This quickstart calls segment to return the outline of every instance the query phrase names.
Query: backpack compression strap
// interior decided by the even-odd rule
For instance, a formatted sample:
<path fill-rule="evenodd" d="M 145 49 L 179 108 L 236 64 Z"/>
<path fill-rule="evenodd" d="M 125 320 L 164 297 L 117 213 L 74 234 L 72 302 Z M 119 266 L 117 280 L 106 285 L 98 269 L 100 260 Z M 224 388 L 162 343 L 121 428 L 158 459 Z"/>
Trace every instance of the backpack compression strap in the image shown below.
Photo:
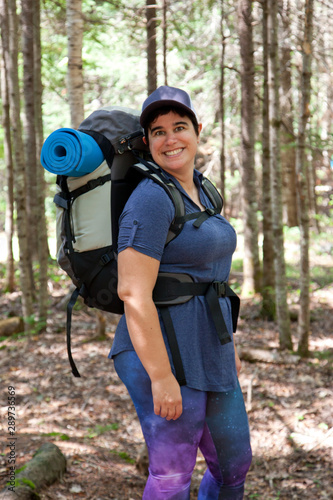
<path fill-rule="evenodd" d="M 102 152 L 109 167 L 111 168 L 115 152 L 115 151 L 110 141 L 102 134 L 92 130 L 80 129 L 79 129 L 81 133 L 82 132 L 91 136 L 97 143 L 102 151 Z"/>
<path fill-rule="evenodd" d="M 97 187 L 102 185 L 111 180 L 111 174 L 107 174 L 96 179 L 92 179 L 82 186 L 70 192 L 67 187 L 67 183 L 68 182 L 64 183 L 64 178 L 59 185 L 63 190 L 55 195 L 53 200 L 55 204 L 64 209 L 64 227 L 69 253 L 73 253 L 74 251 L 72 243 L 74 241 L 75 243 L 75 237 L 71 229 L 71 206 L 77 197 L 90 191 Z M 64 175 L 59 177 L 65 177 Z"/>

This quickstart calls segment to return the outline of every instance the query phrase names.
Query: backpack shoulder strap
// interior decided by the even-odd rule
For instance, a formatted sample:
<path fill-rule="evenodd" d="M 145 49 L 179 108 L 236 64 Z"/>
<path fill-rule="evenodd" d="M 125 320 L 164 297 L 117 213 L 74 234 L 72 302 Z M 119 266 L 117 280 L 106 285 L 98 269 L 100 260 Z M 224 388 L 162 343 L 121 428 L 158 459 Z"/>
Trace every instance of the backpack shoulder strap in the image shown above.
<path fill-rule="evenodd" d="M 214 207 L 217 211 L 217 213 L 221 213 L 223 206 L 223 201 L 222 197 L 214 185 L 208 178 L 204 177 L 203 176 L 202 185 L 203 189 L 205 193 L 209 198 Z"/>
<path fill-rule="evenodd" d="M 190 214 L 187 216 L 188 220 L 195 219 L 195 221 L 193 224 L 194 227 L 199 228 L 203 222 L 211 216 L 220 214 L 223 206 L 223 200 L 221 196 L 215 187 L 209 179 L 204 176 L 202 182 L 202 187 L 205 193 L 210 200 L 214 208 L 206 208 L 205 211 L 199 212 L 194 214 Z"/>
<path fill-rule="evenodd" d="M 212 204 L 214 208 L 207 208 L 203 211 L 194 212 L 183 216 L 179 222 L 184 223 L 191 220 L 194 220 L 193 227 L 199 228 L 203 222 L 212 216 L 220 214 L 223 206 L 223 200 L 221 196 L 218 191 L 212 183 L 208 178 L 203 177 L 202 186 L 205 193 L 208 197 Z"/>
<path fill-rule="evenodd" d="M 173 203 L 175 210 L 175 216 L 170 226 L 166 242 L 166 245 L 176 237 L 181 231 L 185 222 L 184 218 L 185 216 L 185 203 L 179 190 L 175 185 L 175 184 L 165 177 L 162 171 L 155 163 L 141 159 L 140 163 L 135 164 L 132 168 L 140 172 L 143 176 L 151 179 L 162 187 L 165 191 Z"/>

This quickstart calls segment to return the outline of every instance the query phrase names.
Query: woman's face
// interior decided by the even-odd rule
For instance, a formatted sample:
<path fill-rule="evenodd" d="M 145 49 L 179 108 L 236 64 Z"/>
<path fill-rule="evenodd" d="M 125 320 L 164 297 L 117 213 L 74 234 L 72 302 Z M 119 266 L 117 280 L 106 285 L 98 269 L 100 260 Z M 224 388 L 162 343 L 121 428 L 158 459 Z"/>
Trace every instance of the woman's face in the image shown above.
<path fill-rule="evenodd" d="M 192 122 L 190 118 L 186 116 L 181 116 L 177 113 L 172 111 L 167 114 L 158 116 L 149 126 L 148 130 L 150 151 L 154 160 L 159 166 L 172 175 L 185 174 L 190 170 L 192 171 L 194 167 L 194 159 L 196 154 L 199 137 L 196 133 Z M 199 135 L 203 125 L 199 124 Z"/>

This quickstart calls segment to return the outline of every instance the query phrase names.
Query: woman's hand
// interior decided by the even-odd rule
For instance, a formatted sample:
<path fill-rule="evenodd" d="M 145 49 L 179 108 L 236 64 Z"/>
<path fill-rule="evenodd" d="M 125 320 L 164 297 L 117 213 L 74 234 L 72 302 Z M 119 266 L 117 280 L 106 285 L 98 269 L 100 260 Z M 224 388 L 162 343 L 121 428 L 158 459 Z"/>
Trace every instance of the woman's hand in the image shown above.
<path fill-rule="evenodd" d="M 177 420 L 181 415 L 183 410 L 182 407 L 182 398 L 179 384 L 174 376 L 172 372 L 163 378 L 151 381 L 154 407 L 154 413 L 168 420 Z"/>

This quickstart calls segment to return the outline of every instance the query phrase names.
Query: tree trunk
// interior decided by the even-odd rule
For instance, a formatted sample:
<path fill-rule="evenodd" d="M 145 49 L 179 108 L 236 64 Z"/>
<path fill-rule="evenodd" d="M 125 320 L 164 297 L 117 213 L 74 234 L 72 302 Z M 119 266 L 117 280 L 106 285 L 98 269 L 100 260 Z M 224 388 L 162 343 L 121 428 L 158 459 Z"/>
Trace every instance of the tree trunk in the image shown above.
<path fill-rule="evenodd" d="M 45 212 L 45 181 L 44 177 L 45 171 L 40 164 L 40 157 L 43 140 L 42 103 L 41 57 L 40 22 L 40 0 L 34 0 L 34 14 L 33 18 L 34 34 L 34 80 L 35 84 L 34 88 L 35 100 L 34 98 L 35 110 L 36 153 L 36 162 L 38 166 L 36 176 L 37 190 L 38 222 L 38 239 L 37 243 L 38 247 L 39 275 L 38 312 L 38 320 L 44 322 L 47 317 L 49 293 L 48 292 L 48 259 L 49 253 L 47 235 L 47 228 Z"/>
<path fill-rule="evenodd" d="M 29 330 L 29 320 L 33 312 L 33 289 L 29 242 L 28 236 L 29 234 L 26 212 L 25 160 L 23 151 L 22 130 L 20 118 L 20 97 L 18 73 L 18 24 L 16 8 L 16 0 L 11 0 L 8 5 L 9 21 L 9 54 L 6 54 L 6 66 L 8 70 L 8 80 L 10 107 L 10 112 L 14 158 L 14 196 L 17 213 L 17 228 L 19 244 L 19 256 L 20 280 L 22 295 L 22 307 L 26 330 Z"/>
<path fill-rule="evenodd" d="M 270 177 L 270 158 L 269 117 L 268 80 L 268 58 L 267 35 L 267 0 L 263 0 L 262 4 L 263 14 L 263 61 L 264 71 L 263 94 L 263 120 L 262 143 L 263 152 L 262 157 L 262 202 L 263 224 L 263 270 L 261 315 L 269 320 L 273 321 L 276 317 L 275 296 L 274 250 L 272 223 L 272 213 L 271 192 L 270 188 L 271 182 Z"/>
<path fill-rule="evenodd" d="M 167 0 L 163 0 L 163 61 L 164 81 L 164 85 L 168 85 L 167 63 L 167 9 L 168 5 Z"/>
<path fill-rule="evenodd" d="M 32 459 L 23 467 L 21 471 L 13 475 L 13 481 L 9 480 L 8 484 L 0 493 L 0 500 L 32 500 L 40 498 L 38 492 L 41 488 L 48 486 L 60 479 L 66 471 L 66 459 L 59 448 L 52 443 L 44 443 L 37 451 Z"/>
<path fill-rule="evenodd" d="M 253 50 L 252 29 L 251 0 L 238 0 L 238 30 L 240 43 L 241 61 L 241 118 L 242 140 L 242 185 L 243 195 L 242 199 L 244 223 L 244 260 L 243 267 L 244 277 L 242 294 L 246 296 L 254 293 L 260 291 L 261 283 L 261 275 L 259 258 L 258 241 L 257 207 L 256 192 L 257 187 L 254 166 L 254 125 L 255 121 L 254 112 L 254 65 Z"/>
<path fill-rule="evenodd" d="M 315 226 L 318 234 L 322 231 L 321 230 L 318 214 L 319 216 L 319 211 L 316 194 L 317 175 L 316 166 L 315 155 L 316 157 L 315 151 L 312 151 L 309 175 L 309 210 L 312 215 L 313 219 L 312 219 Z"/>
<path fill-rule="evenodd" d="M 300 229 L 300 262 L 301 266 L 300 271 L 300 308 L 298 326 L 299 341 L 298 350 L 299 354 L 303 356 L 308 355 L 308 344 L 310 324 L 310 302 L 309 289 L 310 285 L 309 264 L 309 209 L 308 186 L 308 178 L 309 174 L 305 151 L 306 147 L 306 129 L 310 114 L 311 69 L 312 53 L 313 11 L 313 0 L 306 0 L 305 5 L 305 16 L 304 37 L 302 45 L 303 59 L 301 85 L 301 100 L 297 144 L 296 167 L 298 184 L 297 197 L 299 211 Z"/>
<path fill-rule="evenodd" d="M 27 217 L 29 228 L 29 239 L 32 261 L 37 259 L 38 255 L 37 250 L 37 222 L 38 218 L 37 205 L 37 185 L 36 178 L 37 174 L 36 153 L 35 113 L 34 102 L 34 60 L 33 25 L 33 0 L 21 0 L 21 5 L 22 11 L 21 15 L 22 37 L 23 67 L 23 82 L 24 104 L 25 117 L 24 124 L 24 143 L 26 176 L 27 198 Z"/>
<path fill-rule="evenodd" d="M 295 149 L 294 145 L 295 139 L 293 124 L 293 114 L 292 83 L 291 68 L 292 64 L 291 57 L 291 43 L 290 16 L 290 1 L 283 2 L 284 9 L 281 16 L 283 29 L 281 56 L 281 116 L 283 116 L 281 131 L 281 158 L 283 182 L 283 205 L 285 208 L 285 217 L 288 227 L 298 226 L 296 191 Z"/>
<path fill-rule="evenodd" d="M 221 59 L 220 63 L 221 73 L 221 77 L 219 90 L 220 110 L 221 136 L 220 168 L 220 177 L 221 185 L 220 189 L 222 197 L 224 201 L 224 213 L 226 208 L 225 193 L 225 129 L 225 100 L 224 96 L 225 90 L 225 60 L 226 42 L 226 38 L 224 32 L 224 0 L 221 0 L 221 19 L 220 23 L 221 35 Z"/>
<path fill-rule="evenodd" d="M 68 65 L 67 80 L 69 104 L 70 108 L 71 124 L 72 128 L 77 128 L 84 118 L 83 74 L 82 52 L 83 36 L 82 0 L 67 0 L 66 5 L 68 50 Z"/>
<path fill-rule="evenodd" d="M 157 68 L 156 45 L 156 5 L 155 0 L 146 0 L 147 39 L 147 73 L 148 95 L 150 95 L 157 87 Z"/>
<path fill-rule="evenodd" d="M 270 148 L 270 165 L 273 231 L 275 250 L 274 260 L 277 318 L 279 330 L 279 343 L 281 349 L 292 349 L 289 313 L 287 303 L 286 268 L 284 254 L 284 244 L 282 210 L 282 187 L 279 134 L 280 124 L 279 91 L 280 78 L 278 60 L 278 45 L 277 41 L 278 25 L 277 8 L 279 3 L 275 0 L 268 0 L 267 7 L 268 60 L 268 84 L 269 106 L 269 126 Z"/>
<path fill-rule="evenodd" d="M 0 85 L 1 89 L 2 109 L 2 122 L 4 133 L 4 157 L 6 169 L 6 183 L 7 187 L 6 196 L 6 217 L 5 228 L 7 243 L 6 281 L 6 289 L 10 292 L 14 292 L 15 283 L 15 279 L 14 275 L 15 269 L 12 243 L 14 234 L 14 203 L 13 170 L 11 139 L 10 128 L 10 113 L 8 89 L 8 68 L 6 67 L 5 54 L 9 54 L 8 12 L 7 5 L 5 5 L 5 0 L 0 0 L 0 21 L 1 43 L 1 63 L 0 72 L 1 80 Z"/>

